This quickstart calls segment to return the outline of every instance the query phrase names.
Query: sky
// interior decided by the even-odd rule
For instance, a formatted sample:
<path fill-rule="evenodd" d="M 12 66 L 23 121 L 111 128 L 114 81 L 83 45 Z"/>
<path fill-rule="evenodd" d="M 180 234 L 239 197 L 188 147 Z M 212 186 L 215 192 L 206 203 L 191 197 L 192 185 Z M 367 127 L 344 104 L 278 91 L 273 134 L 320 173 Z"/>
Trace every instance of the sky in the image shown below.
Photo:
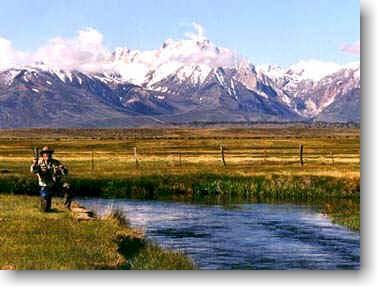
<path fill-rule="evenodd" d="M 197 23 L 208 39 L 217 45 L 235 50 L 255 64 L 274 64 L 285 66 L 304 60 L 311 59 L 334 62 L 341 64 L 359 60 L 360 18 L 360 4 L 358 0 L 208 0 L 140 0 L 136 1 L 122 0 L 76 0 L 57 0 L 53 1 L 41 0 L 14 0 L 12 1 L 2 1 L 0 9 L 0 58 L 4 58 L 11 51 L 20 55 L 37 51 L 44 53 L 43 47 L 57 37 L 68 39 L 73 38 L 81 31 L 90 28 L 100 33 L 102 43 L 110 50 L 123 45 L 131 49 L 147 50 L 158 49 L 167 38 L 180 39 L 185 38 L 188 33 L 194 30 L 193 23 Z"/>

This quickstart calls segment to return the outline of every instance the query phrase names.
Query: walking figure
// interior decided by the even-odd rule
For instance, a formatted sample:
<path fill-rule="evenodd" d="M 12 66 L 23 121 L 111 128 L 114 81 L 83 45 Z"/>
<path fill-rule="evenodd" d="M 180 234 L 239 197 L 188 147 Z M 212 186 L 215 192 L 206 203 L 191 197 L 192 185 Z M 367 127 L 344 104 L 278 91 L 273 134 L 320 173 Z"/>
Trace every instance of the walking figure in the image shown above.
<path fill-rule="evenodd" d="M 44 146 L 41 152 L 36 151 L 36 155 L 30 168 L 31 172 L 37 175 L 40 188 L 41 204 L 41 210 L 45 212 L 49 211 L 51 209 L 52 195 L 59 195 L 63 194 L 65 198 L 65 202 L 64 203 L 67 208 L 70 208 L 72 196 L 70 194 L 70 187 L 68 183 L 62 183 L 62 177 L 67 175 L 68 171 L 61 162 L 57 160 L 52 157 L 54 150 L 50 149 L 48 146 Z"/>

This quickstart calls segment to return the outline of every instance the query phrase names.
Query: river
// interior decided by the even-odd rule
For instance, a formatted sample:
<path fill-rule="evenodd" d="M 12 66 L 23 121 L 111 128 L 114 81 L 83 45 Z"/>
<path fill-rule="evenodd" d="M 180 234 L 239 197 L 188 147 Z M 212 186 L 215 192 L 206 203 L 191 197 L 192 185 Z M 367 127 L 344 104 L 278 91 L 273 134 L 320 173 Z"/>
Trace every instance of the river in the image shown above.
<path fill-rule="evenodd" d="M 343 227 L 332 223 L 328 218 L 307 207 L 287 204 L 283 205 L 273 204 L 244 204 L 230 208 L 171 202 L 129 200 L 119 199 L 90 199 L 80 201 L 81 204 L 102 214 L 111 209 L 118 209 L 125 213 L 132 226 L 143 228 L 148 238 L 164 247 L 182 251 L 187 255 L 191 257 L 200 269 L 360 269 L 360 233 L 350 231 Z"/>

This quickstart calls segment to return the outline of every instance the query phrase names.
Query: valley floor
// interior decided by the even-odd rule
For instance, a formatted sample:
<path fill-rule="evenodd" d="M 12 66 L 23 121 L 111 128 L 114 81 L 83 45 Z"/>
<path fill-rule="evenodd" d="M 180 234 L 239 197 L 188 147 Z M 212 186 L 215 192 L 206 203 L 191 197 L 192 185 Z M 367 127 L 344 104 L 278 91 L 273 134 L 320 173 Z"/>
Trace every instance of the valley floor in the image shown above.
<path fill-rule="evenodd" d="M 0 175 L 29 176 L 28 167 L 33 157 L 32 147 L 41 147 L 46 144 L 55 149 L 55 156 L 69 167 L 71 177 L 109 178 L 152 175 L 191 174 L 211 173 L 225 175 L 259 176 L 264 175 L 283 175 L 287 176 L 298 175 L 327 176 L 346 178 L 360 178 L 360 130 L 356 128 L 310 128 L 303 126 L 275 128 L 218 128 L 200 129 L 196 128 L 146 129 L 57 129 L 0 130 Z M 300 160 L 300 145 L 303 145 L 303 165 Z M 224 155 L 224 164 L 222 160 L 222 151 Z"/>
<path fill-rule="evenodd" d="M 302 126 L 282 126 L 241 128 L 152 128 L 130 129 L 44 129 L 0 130 L 0 188 L 4 193 L 37 194 L 36 179 L 28 172 L 33 155 L 32 148 L 47 145 L 55 149 L 55 157 L 63 162 L 69 169 L 69 179 L 76 195 L 92 197 L 108 197 L 146 199 L 175 200 L 205 203 L 223 203 L 236 202 L 305 203 L 316 207 L 328 214 L 336 221 L 356 230 L 360 228 L 359 218 L 360 192 L 360 128 L 317 128 Z M 301 145 L 303 149 L 302 165 L 300 151 Z"/>
<path fill-rule="evenodd" d="M 315 128 L 297 127 L 275 128 L 222 128 L 206 129 L 184 128 L 162 129 L 54 129 L 0 130 L 0 192 L 20 195 L 0 194 L 0 267 L 7 269 L 193 269 L 193 263 L 180 253 L 165 251 L 137 236 L 134 230 L 122 224 L 122 220 L 115 218 L 85 222 L 78 222 L 72 219 L 70 212 L 63 210 L 62 201 L 56 197 L 53 212 L 44 214 L 38 210 L 38 197 L 26 196 L 22 194 L 38 194 L 37 180 L 29 171 L 34 148 L 46 145 L 55 149 L 55 157 L 63 162 L 69 169 L 69 180 L 77 196 L 169 200 L 203 203 L 219 203 L 224 204 L 250 202 L 307 204 L 330 216 L 334 221 L 354 230 L 360 230 L 360 131 L 355 128 Z M 304 147 L 301 165 L 300 145 Z"/>

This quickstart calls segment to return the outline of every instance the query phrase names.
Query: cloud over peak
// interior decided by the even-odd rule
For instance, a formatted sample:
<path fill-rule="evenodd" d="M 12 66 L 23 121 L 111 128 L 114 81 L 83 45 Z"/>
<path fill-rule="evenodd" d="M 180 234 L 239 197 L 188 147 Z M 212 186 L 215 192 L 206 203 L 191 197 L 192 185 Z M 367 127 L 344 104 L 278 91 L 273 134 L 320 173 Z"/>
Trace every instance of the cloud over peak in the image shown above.
<path fill-rule="evenodd" d="M 76 37 L 67 39 L 58 37 L 48 41 L 47 44 L 39 48 L 35 53 L 30 56 L 32 62 L 41 62 L 67 70 L 73 70 L 75 69 L 89 71 L 93 71 L 109 57 L 109 51 L 103 46 L 103 37 L 101 33 L 92 28 L 86 28 L 86 29 L 78 31 Z"/>
<path fill-rule="evenodd" d="M 27 58 L 27 54 L 17 50 L 13 47 L 11 42 L 8 40 L 4 38 L 0 37 L 0 69 L 2 69 L 7 68 L 11 66 L 20 64 L 25 62 Z"/>
<path fill-rule="evenodd" d="M 38 63 L 42 63 L 65 70 L 81 70 L 92 71 L 96 69 L 101 63 L 105 61 L 109 54 L 109 52 L 103 44 L 103 37 L 101 33 L 92 28 L 87 28 L 77 32 L 77 35 L 73 38 L 68 38 L 56 37 L 47 41 L 47 43 L 40 47 L 35 52 L 29 53 L 19 51 L 14 48 L 9 40 L 0 37 L 0 69 L 4 69 L 16 65 L 32 65 Z"/>
<path fill-rule="evenodd" d="M 354 55 L 359 56 L 360 54 L 360 41 L 356 41 L 358 42 L 350 43 L 345 43 L 341 45 L 340 50 L 343 52 Z"/>
<path fill-rule="evenodd" d="M 114 55 L 104 44 L 103 36 L 100 32 L 93 28 L 86 28 L 78 31 L 74 37 L 70 38 L 56 37 L 49 40 L 35 51 L 30 53 L 24 53 L 13 48 L 11 42 L 4 38 L 0 38 L 0 69 L 4 69 L 19 65 L 23 66 L 28 65 L 44 64 L 55 69 L 88 71 L 86 72 L 112 71 L 125 66 L 132 67 L 132 73 L 136 72 L 135 67 L 137 65 L 145 70 L 152 69 L 167 63 L 176 63 L 177 66 L 188 65 L 206 65 L 212 67 L 226 66 L 229 67 L 233 66 L 240 61 L 239 55 L 231 50 L 217 47 L 207 39 L 204 28 L 199 23 L 193 22 L 192 25 L 193 30 L 185 33 L 185 39 L 181 40 L 175 40 L 169 39 L 161 49 L 144 51 L 131 50 L 124 48 L 117 48 Z"/>
<path fill-rule="evenodd" d="M 85 71 L 89 72 L 112 71 L 124 66 L 130 67 L 131 74 L 136 74 L 136 66 L 144 71 L 161 67 L 167 67 L 167 63 L 175 64 L 175 67 L 184 66 L 204 65 L 211 68 L 220 67 L 233 67 L 241 65 L 247 66 L 248 61 L 237 53 L 226 48 L 218 47 L 208 40 L 204 27 L 200 23 L 192 22 L 192 31 L 185 32 L 185 40 L 169 40 L 165 42 L 161 49 L 146 51 L 139 51 L 123 48 L 116 50 L 114 54 L 105 46 L 102 33 L 90 27 L 78 31 L 73 38 L 56 37 L 49 40 L 33 52 L 24 52 L 16 49 L 8 39 L 0 37 L 0 70 L 16 66 L 34 65 L 43 63 L 56 69 Z M 359 56 L 360 50 L 360 41 L 349 44 L 343 44 L 339 50 Z M 310 67 L 317 72 L 323 71 L 327 67 L 314 61 L 310 64 L 299 67 L 302 69 Z M 335 69 L 329 63 L 328 68 Z"/>
<path fill-rule="evenodd" d="M 186 32 L 185 35 L 188 38 L 192 40 L 198 41 L 202 41 L 207 39 L 206 35 L 205 34 L 205 30 L 203 26 L 198 23 L 194 22 L 192 22 L 192 25 L 195 31 L 193 32 Z"/>

